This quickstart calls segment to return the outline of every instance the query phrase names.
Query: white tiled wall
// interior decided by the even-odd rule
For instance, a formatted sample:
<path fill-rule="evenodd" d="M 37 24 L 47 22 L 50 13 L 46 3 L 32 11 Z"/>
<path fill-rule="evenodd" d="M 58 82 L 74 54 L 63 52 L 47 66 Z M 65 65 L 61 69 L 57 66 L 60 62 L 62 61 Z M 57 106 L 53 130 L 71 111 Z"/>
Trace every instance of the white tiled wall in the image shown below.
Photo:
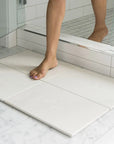
<path fill-rule="evenodd" d="M 2 37 L 9 33 L 10 32 L 14 31 L 17 27 L 16 18 L 16 1 L 14 0 L 9 1 L 11 0 L 0 0 L 0 37 Z"/>
<path fill-rule="evenodd" d="M 14 0 L 0 0 L 0 46 L 4 47 L 8 47 L 8 48 L 12 47 L 16 45 L 16 31 L 15 31 L 17 27 L 17 22 L 16 7 L 16 1 Z"/>
<path fill-rule="evenodd" d="M 61 60 L 72 64 L 77 65 L 83 68 L 91 70 L 102 74 L 105 75 L 109 76 L 114 77 L 114 61 L 113 50 L 112 53 L 107 53 L 106 51 L 98 50 L 83 48 L 73 44 L 64 42 L 65 41 L 59 41 L 59 43 L 57 51 L 57 58 Z M 36 34 L 25 31 L 22 30 L 24 29 L 18 29 L 17 32 L 17 45 L 25 48 L 36 52 L 41 53 L 44 55 L 46 50 L 46 37 L 41 35 L 36 35 Z M 101 48 L 100 46 L 103 44 L 99 45 L 97 45 L 100 50 Z M 109 46 L 108 48 L 110 49 Z M 65 40 L 64 38 L 63 40 Z M 62 37 L 61 38 L 62 40 Z M 73 40 L 73 37 L 72 38 Z M 94 43 L 95 45 L 95 42 Z"/>
<path fill-rule="evenodd" d="M 28 24 L 39 26 L 45 26 L 45 22 L 46 18 L 45 20 L 47 6 L 48 0 L 27 0 L 27 4 L 24 10 L 24 7 L 18 6 L 18 22 L 20 26 L 23 22 L 25 18 L 25 23 Z M 80 17 L 88 14 L 93 13 L 92 5 L 91 4 L 91 0 L 66 0 L 66 13 L 64 19 L 64 21 L 66 21 Z M 108 0 L 108 3 L 107 8 L 113 7 L 112 6 L 113 0 Z M 21 13 L 25 13 L 25 15 L 23 14 Z"/>

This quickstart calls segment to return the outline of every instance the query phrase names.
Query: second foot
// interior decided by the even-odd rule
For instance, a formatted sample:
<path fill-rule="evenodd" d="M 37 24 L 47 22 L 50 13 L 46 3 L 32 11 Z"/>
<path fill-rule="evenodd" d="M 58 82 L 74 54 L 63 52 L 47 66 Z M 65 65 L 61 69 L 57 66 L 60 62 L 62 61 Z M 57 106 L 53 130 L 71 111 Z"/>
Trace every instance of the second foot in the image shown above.
<path fill-rule="evenodd" d="M 90 35 L 88 39 L 91 40 L 98 42 L 102 42 L 102 41 L 104 38 L 108 33 L 108 28 L 105 26 L 101 28 L 95 28 L 93 33 Z"/>
<path fill-rule="evenodd" d="M 48 70 L 49 70 L 57 66 L 58 64 L 58 62 L 56 58 L 44 58 L 44 59 L 41 64 L 30 72 L 30 77 L 35 80 L 38 80 L 42 78 L 47 74 Z"/>
<path fill-rule="evenodd" d="M 108 33 L 108 28 L 105 26 L 101 28 L 95 28 L 93 32 L 88 38 L 90 40 L 96 41 L 97 42 L 102 42 L 102 41 L 104 38 Z M 84 48 L 86 48 L 86 46 L 81 45 L 77 45 Z"/>

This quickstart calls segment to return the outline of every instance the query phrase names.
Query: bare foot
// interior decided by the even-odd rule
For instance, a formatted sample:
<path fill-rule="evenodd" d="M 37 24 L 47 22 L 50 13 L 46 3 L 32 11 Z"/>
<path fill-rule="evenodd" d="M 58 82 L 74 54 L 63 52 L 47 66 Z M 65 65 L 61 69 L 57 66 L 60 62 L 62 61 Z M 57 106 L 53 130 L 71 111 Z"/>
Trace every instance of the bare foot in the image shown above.
<path fill-rule="evenodd" d="M 98 42 L 102 42 L 102 41 L 104 38 L 108 33 L 108 28 L 105 26 L 101 28 L 95 28 L 93 32 L 89 37 L 88 39 L 91 40 Z M 79 45 L 77 45 L 81 47 L 86 48 L 86 46 Z"/>
<path fill-rule="evenodd" d="M 48 71 L 49 70 L 57 66 L 58 64 L 58 62 L 56 58 L 55 57 L 53 58 L 54 57 L 47 58 L 45 57 L 41 64 L 30 72 L 30 77 L 34 79 L 34 80 L 38 80 L 44 77 Z"/>
<path fill-rule="evenodd" d="M 108 33 L 108 28 L 106 26 L 99 28 L 95 28 L 93 32 L 89 37 L 88 39 L 91 40 L 99 42 L 103 42 L 102 41 L 104 38 Z"/>

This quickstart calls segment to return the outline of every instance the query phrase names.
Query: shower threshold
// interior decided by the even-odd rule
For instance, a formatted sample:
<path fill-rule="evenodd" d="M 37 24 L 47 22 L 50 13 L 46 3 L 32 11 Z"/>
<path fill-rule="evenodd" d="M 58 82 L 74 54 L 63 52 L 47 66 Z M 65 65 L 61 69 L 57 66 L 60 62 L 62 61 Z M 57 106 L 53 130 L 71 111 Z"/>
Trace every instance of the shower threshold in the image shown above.
<path fill-rule="evenodd" d="M 61 33 L 58 46 L 57 53 L 57 57 L 58 59 L 86 69 L 91 70 L 98 73 L 111 77 L 114 77 L 114 47 L 110 45 L 97 42 L 83 38 L 75 36 L 68 34 Z M 20 46 L 24 47 L 27 49 L 29 49 L 38 52 L 42 54 L 45 54 L 46 48 L 46 33 L 45 28 L 41 27 L 35 27 L 37 28 L 30 26 L 23 26 L 25 27 L 20 27 L 17 31 L 17 45 Z"/>

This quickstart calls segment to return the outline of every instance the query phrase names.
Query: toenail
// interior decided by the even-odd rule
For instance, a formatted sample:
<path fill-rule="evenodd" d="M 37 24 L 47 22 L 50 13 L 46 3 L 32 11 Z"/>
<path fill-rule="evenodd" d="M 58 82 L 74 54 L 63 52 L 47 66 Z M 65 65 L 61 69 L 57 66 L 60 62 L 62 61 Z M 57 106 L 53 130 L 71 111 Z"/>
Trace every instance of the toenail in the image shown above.
<path fill-rule="evenodd" d="M 38 78 L 36 75 L 35 78 Z"/>

